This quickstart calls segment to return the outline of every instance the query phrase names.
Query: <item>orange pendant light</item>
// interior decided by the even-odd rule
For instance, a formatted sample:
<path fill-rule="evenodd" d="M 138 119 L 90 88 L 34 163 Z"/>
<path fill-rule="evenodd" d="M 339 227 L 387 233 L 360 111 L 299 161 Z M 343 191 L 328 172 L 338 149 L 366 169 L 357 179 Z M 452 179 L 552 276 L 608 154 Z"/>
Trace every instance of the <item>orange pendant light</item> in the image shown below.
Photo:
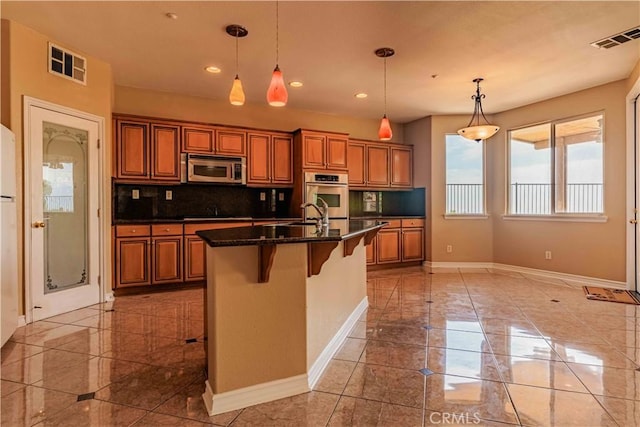
<path fill-rule="evenodd" d="M 226 27 L 226 31 L 229 35 L 233 36 L 236 40 L 236 75 L 234 79 L 233 84 L 229 96 L 229 100 L 232 105 L 238 106 L 242 106 L 245 102 L 245 95 L 243 90 L 242 83 L 239 77 L 238 72 L 238 40 L 240 37 L 244 37 L 248 35 L 248 31 L 243 27 L 237 24 L 233 24 Z"/>
<path fill-rule="evenodd" d="M 379 127 L 378 136 L 380 140 L 384 141 L 388 141 L 392 139 L 392 131 L 389 119 L 387 118 L 386 111 L 386 58 L 394 55 L 395 51 L 391 48 L 380 48 L 375 51 L 376 56 L 380 57 L 384 59 L 384 114 Z"/>
<path fill-rule="evenodd" d="M 378 134 L 379 139 L 383 141 L 387 141 L 392 139 L 392 130 L 389 121 L 385 113 L 382 119 L 380 125 L 379 129 Z"/>
<path fill-rule="evenodd" d="M 229 100 L 232 105 L 238 106 L 242 106 L 245 101 L 245 95 L 243 90 L 242 83 L 237 74 L 234 80 L 231 91 L 229 96 Z"/>
<path fill-rule="evenodd" d="M 279 107 L 285 106 L 288 100 L 288 95 L 284 81 L 282 73 L 277 64 L 273 72 L 271 82 L 267 92 L 267 100 L 270 106 Z"/>
<path fill-rule="evenodd" d="M 283 76 L 278 64 L 279 58 L 279 4 L 276 0 L 276 65 L 272 75 L 271 81 L 266 95 L 269 105 L 276 107 L 281 107 L 286 106 L 288 99 L 288 95 Z"/>

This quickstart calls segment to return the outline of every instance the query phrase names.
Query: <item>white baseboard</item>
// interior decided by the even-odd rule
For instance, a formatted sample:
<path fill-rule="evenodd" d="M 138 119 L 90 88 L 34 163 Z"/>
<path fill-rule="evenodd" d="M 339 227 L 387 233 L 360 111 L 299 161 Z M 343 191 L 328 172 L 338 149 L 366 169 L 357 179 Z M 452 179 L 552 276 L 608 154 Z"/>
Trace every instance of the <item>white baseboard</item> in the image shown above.
<path fill-rule="evenodd" d="M 107 302 L 114 301 L 115 298 L 113 292 L 106 292 L 104 295 L 104 302 Z"/>
<path fill-rule="evenodd" d="M 425 267 L 438 268 L 494 268 L 494 263 L 490 262 L 434 262 L 426 261 L 422 263 Z"/>
<path fill-rule="evenodd" d="M 309 389 L 313 389 L 313 388 L 319 379 L 334 355 L 338 350 L 358 320 L 368 307 L 368 298 L 366 295 L 363 299 L 349 316 L 312 365 L 308 371 L 308 381 Z"/>
<path fill-rule="evenodd" d="M 488 268 L 519 273 L 528 278 L 543 282 L 549 282 L 556 283 L 560 281 L 565 284 L 572 286 L 595 286 L 616 289 L 626 290 L 628 287 L 626 282 L 616 281 L 572 274 L 511 265 L 488 262 L 433 262 L 425 261 L 423 266 L 434 268 Z"/>
<path fill-rule="evenodd" d="M 213 393 L 208 380 L 206 382 L 206 388 L 203 397 L 205 405 L 210 416 L 259 404 L 303 393 L 310 391 L 306 374 L 301 374 L 296 376 L 255 385 L 227 392 L 216 394 Z"/>
<path fill-rule="evenodd" d="M 18 327 L 25 326 L 26 324 L 26 316 L 24 315 L 20 315 L 19 317 L 18 315 L 17 325 Z"/>

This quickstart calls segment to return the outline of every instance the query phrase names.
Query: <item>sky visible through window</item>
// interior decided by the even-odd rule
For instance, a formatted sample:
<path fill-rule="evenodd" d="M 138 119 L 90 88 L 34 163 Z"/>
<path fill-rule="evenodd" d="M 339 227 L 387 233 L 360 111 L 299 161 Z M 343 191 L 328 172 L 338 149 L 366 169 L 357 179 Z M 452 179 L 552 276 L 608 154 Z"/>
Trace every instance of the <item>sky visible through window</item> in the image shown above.
<path fill-rule="evenodd" d="M 483 184 L 483 143 L 469 140 L 458 135 L 446 135 L 446 184 Z"/>

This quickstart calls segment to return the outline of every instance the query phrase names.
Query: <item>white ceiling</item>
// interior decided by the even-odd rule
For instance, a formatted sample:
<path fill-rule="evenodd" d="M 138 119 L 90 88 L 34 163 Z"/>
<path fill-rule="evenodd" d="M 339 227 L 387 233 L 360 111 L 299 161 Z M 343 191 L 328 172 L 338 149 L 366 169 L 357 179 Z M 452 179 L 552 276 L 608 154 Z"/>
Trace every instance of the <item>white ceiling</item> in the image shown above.
<path fill-rule="evenodd" d="M 375 119 L 383 113 L 383 60 L 374 55 L 375 48 L 392 47 L 397 54 L 387 60 L 387 113 L 392 121 L 405 122 L 433 114 L 472 114 L 475 77 L 485 77 L 481 90 L 487 95 L 483 105 L 487 115 L 628 77 L 640 56 L 640 39 L 609 49 L 595 49 L 590 43 L 640 24 L 640 1 L 493 1 L 438 1 L 434 2 L 416 1 L 280 1 L 280 64 L 286 81 L 302 80 L 305 87 L 289 90 L 289 105 L 284 107 Z M 226 100 L 235 74 L 235 40 L 224 31 L 227 24 L 242 24 L 250 33 L 239 42 L 240 72 L 248 103 L 266 103 L 265 96 L 275 62 L 276 2 L 258 1 L 227 1 L 173 2 L 151 1 L 38 2 L 1 0 L 1 15 L 49 36 L 72 49 L 101 59 L 112 64 L 115 84 Z M 202 70 L 213 63 L 224 71 L 216 76 Z M 352 96 L 362 90 L 370 96 L 361 101 Z M 178 14 L 178 20 L 165 17 L 166 12 Z"/>

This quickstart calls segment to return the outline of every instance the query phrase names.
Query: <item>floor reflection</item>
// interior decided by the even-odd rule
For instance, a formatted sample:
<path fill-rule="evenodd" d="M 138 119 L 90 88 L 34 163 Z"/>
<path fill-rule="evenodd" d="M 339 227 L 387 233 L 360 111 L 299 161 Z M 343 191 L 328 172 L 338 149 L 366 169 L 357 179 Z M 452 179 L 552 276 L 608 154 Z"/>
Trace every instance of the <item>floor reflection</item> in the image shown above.
<path fill-rule="evenodd" d="M 419 267 L 370 272 L 367 283 L 369 306 L 334 357 L 313 392 L 212 417 L 208 417 L 201 398 L 204 386 L 203 289 L 193 289 L 125 297 L 21 327 L 2 349 L 1 425 L 81 425 L 85 426 L 154 425 L 293 425 L 355 425 L 420 426 L 446 423 L 490 425 L 640 425 L 640 310 L 635 306 L 585 300 L 582 290 L 562 283 L 541 283 L 512 272 L 447 269 L 429 271 Z"/>

